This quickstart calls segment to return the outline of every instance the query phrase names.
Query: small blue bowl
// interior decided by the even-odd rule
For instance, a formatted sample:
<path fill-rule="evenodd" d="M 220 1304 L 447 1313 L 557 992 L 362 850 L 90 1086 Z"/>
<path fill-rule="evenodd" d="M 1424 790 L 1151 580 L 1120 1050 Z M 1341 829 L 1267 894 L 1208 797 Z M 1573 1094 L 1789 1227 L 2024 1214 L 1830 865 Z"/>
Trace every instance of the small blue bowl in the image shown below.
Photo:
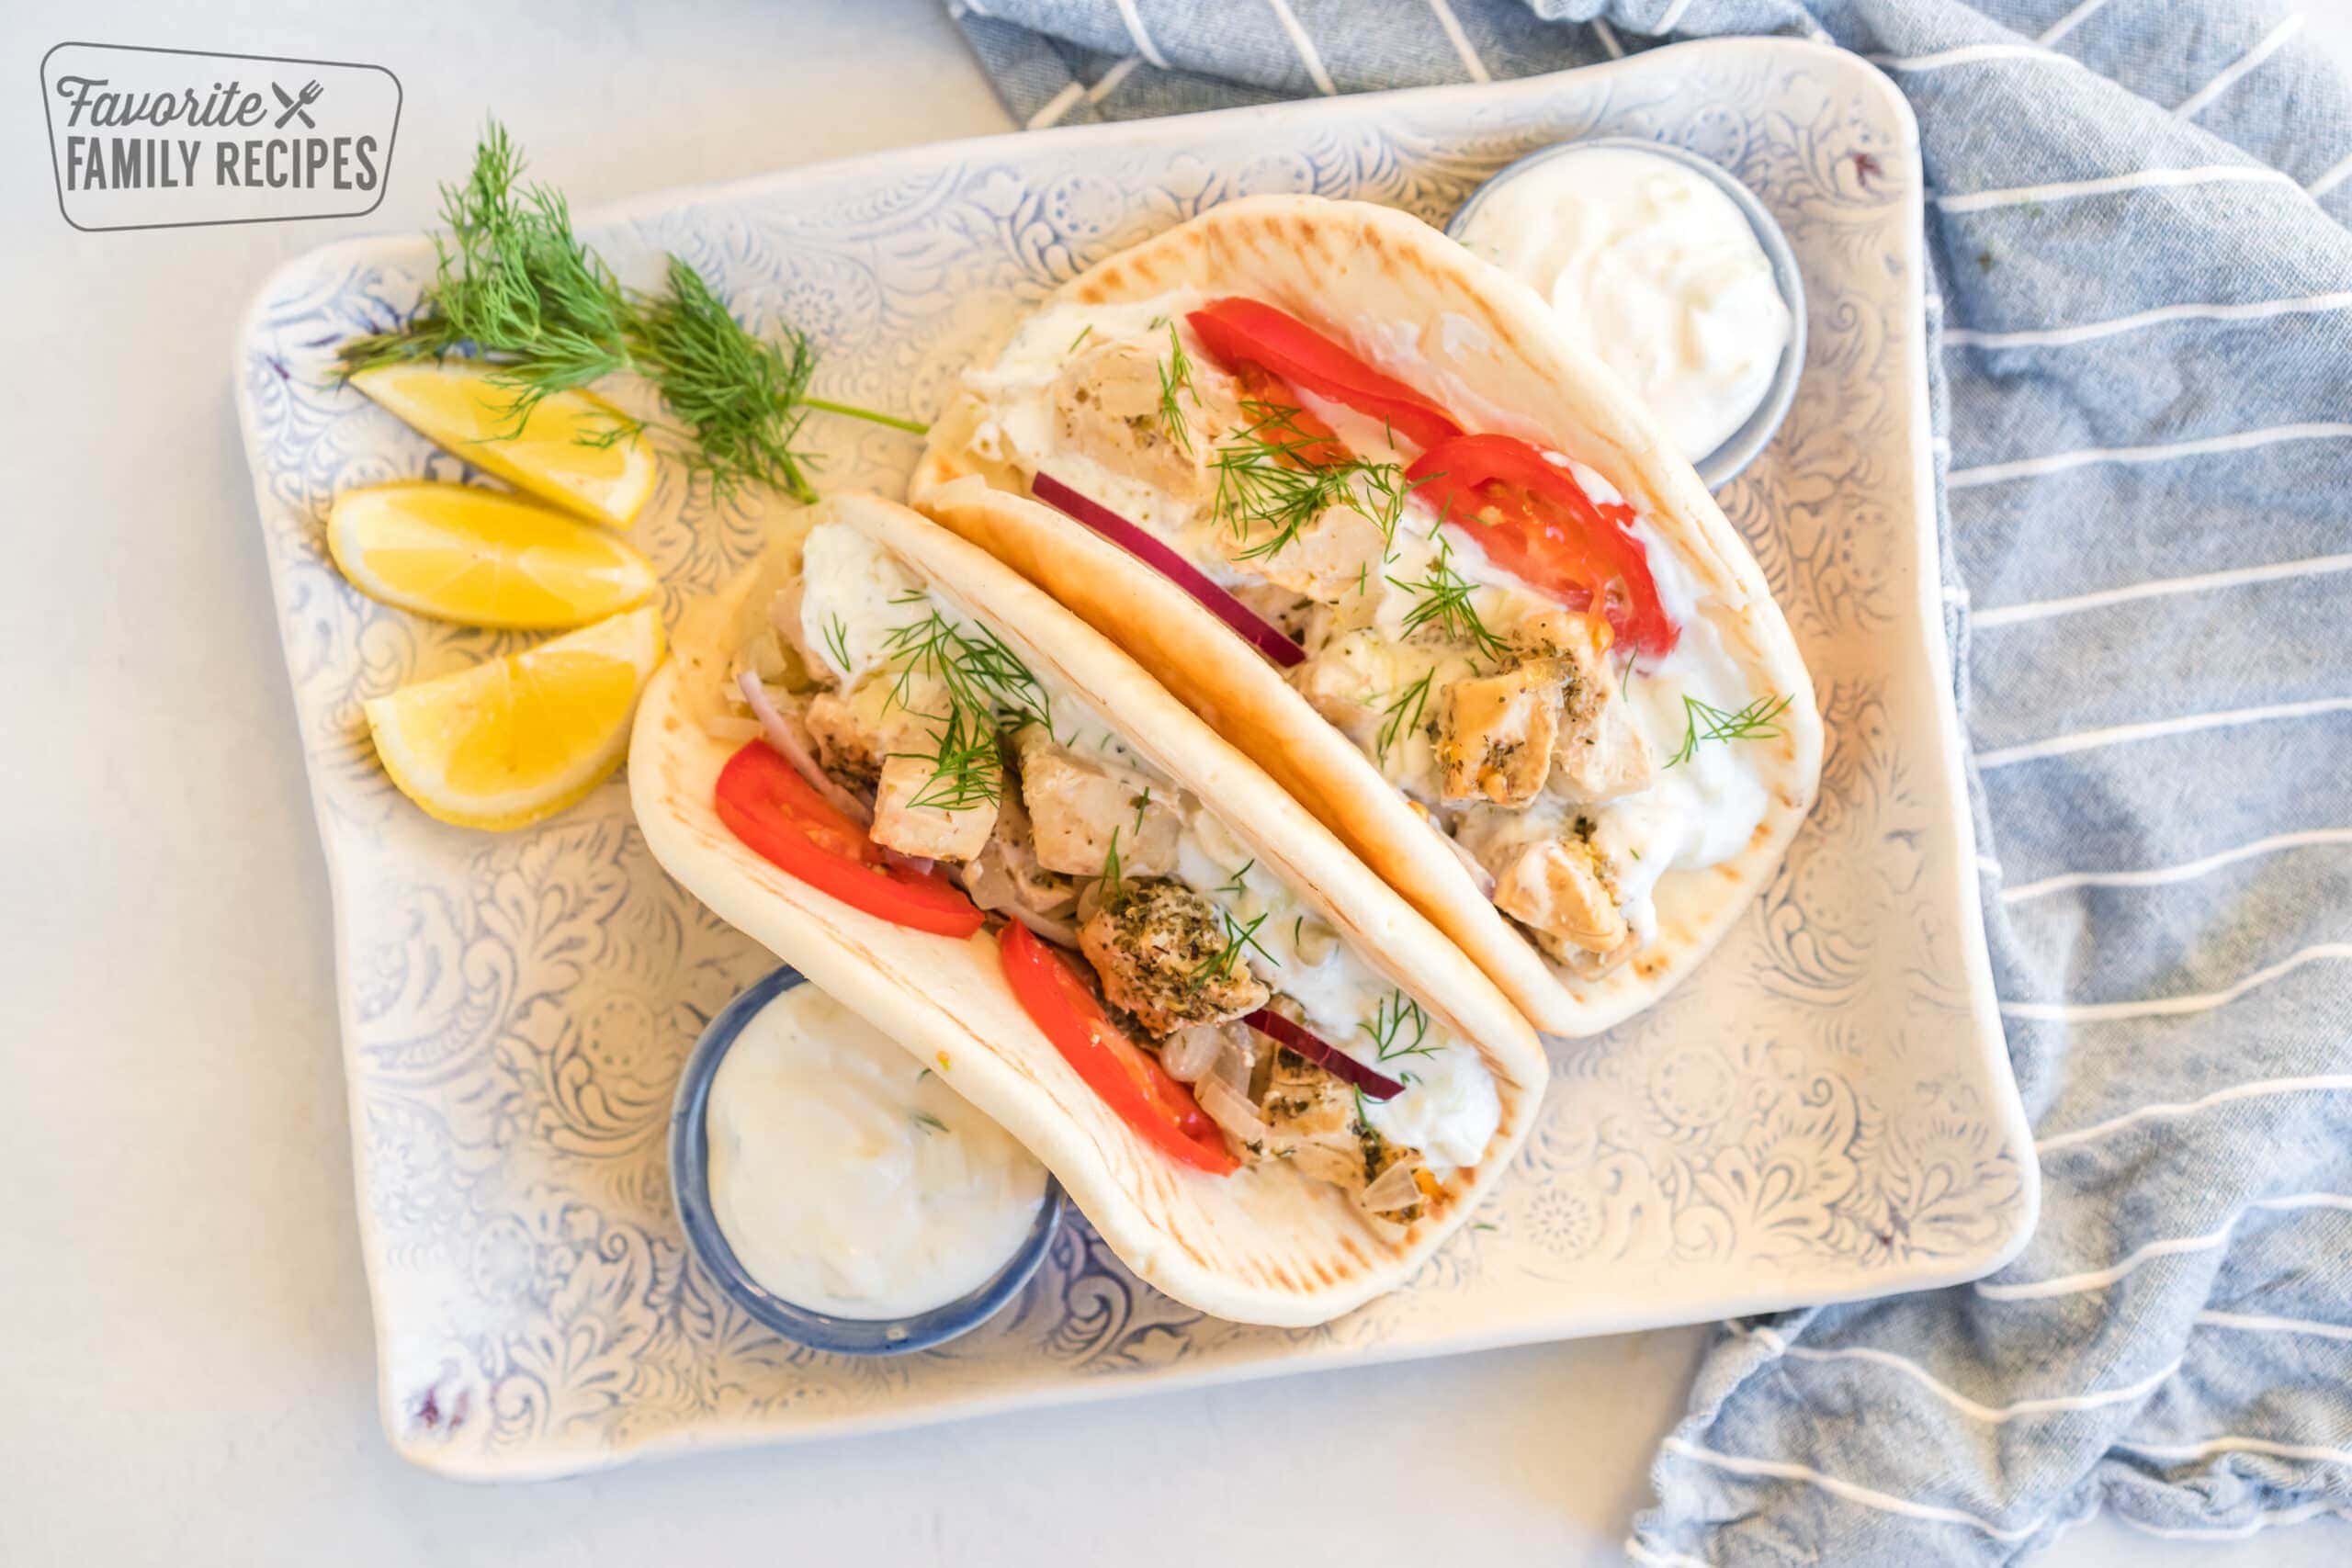
<path fill-rule="evenodd" d="M 1745 423 L 1694 468 L 1711 491 L 1721 489 L 1746 468 L 1771 440 L 1792 407 L 1804 365 L 1806 326 L 1804 284 L 1793 254 L 1780 223 L 1746 186 L 1718 164 L 1682 148 L 1631 137 L 1600 137 L 1555 144 L 1528 154 L 1505 166 L 1471 194 L 1446 227 L 1447 235 L 1459 239 L 1474 211 L 1494 190 L 1538 164 L 1589 150 L 1623 149 L 1645 152 L 1676 162 L 1702 174 L 1724 192 L 1746 217 L 1770 266 L 1777 288 L 1792 318 L 1792 333 L 1763 400 Z"/>
<path fill-rule="evenodd" d="M 875 1319 L 848 1318 L 812 1311 L 773 1294 L 753 1279 L 738 1259 L 717 1223 L 708 1189 L 707 1102 L 713 1078 L 727 1052 L 753 1015 L 781 993 L 804 983 L 804 976 L 787 966 L 780 967 L 737 996 L 711 1020 L 692 1051 L 679 1083 L 670 1124 L 669 1162 L 676 1209 L 689 1245 L 710 1276 L 753 1318 L 787 1338 L 820 1350 L 860 1356 L 888 1356 L 931 1348 L 971 1330 L 1006 1306 L 1036 1272 L 1062 1220 L 1066 1195 L 1050 1176 L 1036 1220 L 1011 1258 L 990 1280 L 961 1298 L 910 1317 Z"/>

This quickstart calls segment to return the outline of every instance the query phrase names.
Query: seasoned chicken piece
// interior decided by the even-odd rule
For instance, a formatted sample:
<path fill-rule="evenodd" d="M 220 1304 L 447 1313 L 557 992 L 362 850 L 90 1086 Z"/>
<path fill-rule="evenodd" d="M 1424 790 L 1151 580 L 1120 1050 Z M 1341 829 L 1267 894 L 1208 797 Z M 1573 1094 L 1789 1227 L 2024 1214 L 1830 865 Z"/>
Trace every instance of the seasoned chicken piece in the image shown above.
<path fill-rule="evenodd" d="M 1181 883 L 1164 877 L 1127 881 L 1080 929 L 1080 947 L 1096 969 L 1109 1000 L 1131 1013 L 1154 1035 L 1164 1035 L 1186 1025 L 1222 1021 L 1263 1007 L 1271 993 L 1250 971 L 1230 942 L 1217 906 Z"/>
<path fill-rule="evenodd" d="M 1384 720 L 1384 706 L 1388 698 L 1374 673 L 1371 660 L 1380 646 L 1375 633 L 1355 630 L 1332 640 L 1293 669 L 1288 678 L 1314 709 L 1362 750 L 1374 750 Z"/>
<path fill-rule="evenodd" d="M 1454 681 L 1442 690 L 1436 703 L 1437 754 L 1442 771 L 1442 797 L 1449 803 L 1485 799 L 1505 807 L 1523 807 L 1542 791 L 1551 766 L 1560 717 L 1560 671 L 1555 661 L 1540 658 L 1493 675 Z"/>
<path fill-rule="evenodd" d="M 1420 1164 L 1418 1155 L 1391 1144 L 1359 1117 L 1360 1104 L 1354 1090 L 1336 1075 L 1286 1049 L 1276 1052 L 1259 1111 L 1269 1130 L 1261 1157 L 1284 1159 L 1306 1178 L 1336 1183 L 1351 1193 L 1360 1193 L 1393 1165 L 1405 1161 Z M 1388 1212 L 1390 1220 L 1408 1224 L 1419 1215 L 1419 1204 Z"/>
<path fill-rule="evenodd" d="M 1057 442 L 1108 468 L 1190 505 L 1206 502 L 1215 489 L 1210 462 L 1217 435 L 1229 423 L 1229 398 L 1210 382 L 1211 372 L 1193 355 L 1188 386 L 1171 389 L 1183 424 L 1172 433 L 1163 420 L 1163 391 L 1168 389 L 1170 346 L 1162 333 L 1156 339 L 1105 341 L 1081 353 L 1065 367 L 1052 386 Z"/>
<path fill-rule="evenodd" d="M 1023 801 L 1030 817 L 1037 860 L 1046 870 L 1083 877 L 1104 875 L 1111 844 L 1115 833 L 1123 875 L 1161 875 L 1173 869 L 1182 821 L 1174 798 L 1155 795 L 1148 782 L 1123 770 L 1105 768 L 1058 745 L 1037 725 L 1025 726 L 1014 739 Z"/>
<path fill-rule="evenodd" d="M 1377 521 L 1352 506 L 1341 505 L 1326 509 L 1277 547 L 1271 547 L 1276 534 L 1263 525 L 1238 535 L 1230 525 L 1218 530 L 1218 547 L 1229 561 L 1280 586 L 1321 604 L 1335 604 L 1360 592 L 1370 593 L 1376 590 L 1387 541 Z"/>
<path fill-rule="evenodd" d="M 959 862 L 972 859 L 989 843 L 999 814 L 998 801 L 982 796 L 979 784 L 965 787 L 956 780 L 941 776 L 933 757 L 901 753 L 888 757 L 880 767 L 871 836 L 876 842 L 914 857 Z M 1001 793 L 1001 769 L 984 770 L 998 776 L 995 792 Z"/>
<path fill-rule="evenodd" d="M 1571 830 L 1568 836 L 1525 844 L 1497 868 L 1496 907 L 1535 930 L 1545 952 L 1589 975 L 1601 974 L 1629 954 L 1635 942 L 1616 899 L 1611 868 L 1584 834 Z"/>
<path fill-rule="evenodd" d="M 884 758 L 892 748 L 890 721 L 899 716 L 890 700 L 891 684 L 888 679 L 869 679 L 846 693 L 826 689 L 812 695 L 805 717 L 820 761 L 827 771 L 860 786 L 872 785 L 880 771 Z"/>
<path fill-rule="evenodd" d="M 1647 788 L 1655 774 L 1654 761 L 1608 656 L 1606 624 L 1600 616 L 1554 610 L 1531 615 L 1517 633 L 1521 645 L 1555 660 L 1565 673 L 1561 718 L 1554 749 L 1550 788 L 1564 798 L 1582 804 L 1598 804 Z"/>
<path fill-rule="evenodd" d="M 1019 908 L 1050 919 L 1062 920 L 1074 909 L 1079 890 L 1071 878 L 1043 867 L 1038 861 L 1030 821 L 1018 789 L 1002 791 L 996 820 L 989 842 L 967 863 L 961 881 L 982 909 Z"/>

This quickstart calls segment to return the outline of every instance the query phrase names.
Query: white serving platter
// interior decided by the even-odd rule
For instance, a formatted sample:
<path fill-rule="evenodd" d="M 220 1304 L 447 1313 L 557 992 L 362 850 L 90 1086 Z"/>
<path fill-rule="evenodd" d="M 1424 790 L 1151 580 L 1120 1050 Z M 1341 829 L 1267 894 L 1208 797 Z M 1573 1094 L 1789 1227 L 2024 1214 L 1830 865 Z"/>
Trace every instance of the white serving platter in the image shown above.
<path fill-rule="evenodd" d="M 1538 145 L 1584 134 L 1637 135 L 1692 148 L 1737 172 L 1785 224 L 1811 294 L 1807 372 L 1788 426 L 1723 500 L 1759 558 L 1806 651 L 1833 738 L 1819 806 L 1782 872 L 1695 978 L 1657 1009 L 1600 1040 L 1553 1047 L 1558 1072 L 1542 1122 L 1504 1189 L 1406 1289 L 1321 1329 L 1284 1332 L 1212 1321 L 1138 1284 L 1077 1224 L 1013 1310 L 941 1350 L 879 1362 L 830 1357 L 775 1339 L 718 1297 L 684 1251 L 664 1175 L 664 1127 L 677 1070 L 705 1019 L 774 962 L 670 882 L 643 848 L 618 781 L 548 825 L 503 838 L 441 828 L 398 796 L 373 761 L 360 700 L 520 645 L 390 612 L 348 589 L 324 557 L 323 514 L 337 490 L 398 477 L 471 475 L 332 379 L 332 344 L 412 307 L 431 256 L 415 236 L 356 240 L 306 254 L 267 280 L 239 337 L 234 375 L 300 729 L 334 892 L 344 1052 L 386 1427 L 401 1454 L 449 1475 L 498 1480 L 578 1472 L 684 1447 L 778 1440 L 1208 1382 L 1543 1340 L 1913 1290 L 1990 1272 L 2024 1243 L 2036 1210 L 2035 1169 L 1990 990 L 1940 603 L 1923 323 L 1920 165 L 1911 115 L 1884 78 L 1851 54 L 1769 39 L 1690 44 L 1566 74 L 946 144 L 652 197 L 587 218 L 589 238 L 630 277 L 682 253 L 757 323 L 787 320 L 816 337 L 823 394 L 924 415 L 1015 312 L 1100 256 L 1234 195 L 1280 189 L 1374 199 L 1441 222 L 1485 175 Z M 754 548 L 756 517 L 693 502 L 673 470 L 634 533 L 664 572 L 669 616 Z M 826 484 L 899 491 L 916 443 L 882 429 L 819 418 Z"/>

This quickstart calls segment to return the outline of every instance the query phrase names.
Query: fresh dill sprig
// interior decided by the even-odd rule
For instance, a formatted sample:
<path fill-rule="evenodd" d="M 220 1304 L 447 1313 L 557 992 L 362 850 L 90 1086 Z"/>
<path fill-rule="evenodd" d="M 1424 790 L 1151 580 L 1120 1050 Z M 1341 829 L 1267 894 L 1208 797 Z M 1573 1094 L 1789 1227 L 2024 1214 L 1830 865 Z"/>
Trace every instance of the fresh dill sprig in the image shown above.
<path fill-rule="evenodd" d="M 1409 491 L 1398 466 L 1350 457 L 1326 462 L 1334 448 L 1331 436 L 1301 427 L 1301 410 L 1284 405 L 1249 400 L 1242 407 L 1249 423 L 1218 448 L 1210 463 L 1217 477 L 1211 514 L 1229 525 L 1237 540 L 1253 540 L 1237 559 L 1269 558 L 1288 547 L 1306 526 L 1333 506 L 1351 505 L 1373 519 L 1382 531 L 1385 555 L 1390 547 Z"/>
<path fill-rule="evenodd" d="M 852 670 L 852 664 L 847 647 L 847 628 L 844 619 L 837 614 L 829 615 L 824 632 L 824 643 L 839 667 L 844 673 Z"/>
<path fill-rule="evenodd" d="M 1690 761 L 1702 742 L 1778 738 L 1782 732 L 1774 720 L 1791 705 L 1791 695 L 1759 697 L 1738 710 L 1724 710 L 1686 694 L 1683 699 L 1688 728 L 1680 748 L 1664 765 L 1669 768 Z"/>
<path fill-rule="evenodd" d="M 1431 690 L 1434 671 L 1434 667 L 1423 672 L 1418 680 L 1403 688 L 1383 709 L 1385 719 L 1376 736 L 1376 758 L 1385 763 L 1396 741 L 1419 728 Z"/>
<path fill-rule="evenodd" d="M 1118 829 L 1114 827 L 1112 830 L 1106 851 L 1104 868 L 1100 883 L 1102 907 L 1114 913 L 1125 903 L 1128 892 L 1118 846 Z"/>
<path fill-rule="evenodd" d="M 949 1131 L 947 1124 L 933 1114 L 920 1111 L 911 1112 L 911 1120 L 927 1136 L 935 1132 L 944 1133 Z"/>
<path fill-rule="evenodd" d="M 1159 415 L 1165 435 L 1189 457 L 1193 454 L 1193 434 L 1178 400 L 1180 394 L 1190 397 L 1197 409 L 1200 398 L 1193 381 L 1191 361 L 1172 322 L 1167 326 L 1170 355 L 1159 364 Z"/>
<path fill-rule="evenodd" d="M 1211 982 L 1229 977 L 1245 951 L 1254 951 L 1270 964 L 1277 964 L 1272 954 L 1257 942 L 1255 934 L 1269 916 L 1261 913 L 1245 924 L 1237 921 L 1230 913 L 1219 910 L 1225 928 L 1225 942 L 1218 952 L 1196 965 L 1187 977 L 1185 991 L 1193 994 Z"/>
<path fill-rule="evenodd" d="M 1386 581 L 1416 597 L 1402 620 L 1402 631 L 1408 636 L 1425 626 L 1432 626 L 1451 640 L 1470 643 L 1478 653 L 1499 661 L 1509 651 L 1508 644 L 1485 624 L 1473 601 L 1478 586 L 1452 568 L 1450 544 L 1441 533 L 1436 556 L 1426 577 L 1413 582 L 1391 576 Z"/>
<path fill-rule="evenodd" d="M 1074 353 L 1094 331 L 1093 323 L 1087 323 L 1072 341 L 1066 353 Z"/>
<path fill-rule="evenodd" d="M 1148 785 L 1137 795 L 1131 797 L 1130 804 L 1136 808 L 1132 829 L 1139 839 L 1142 834 L 1146 813 L 1152 801 L 1151 788 Z"/>
<path fill-rule="evenodd" d="M 1385 1063 L 1397 1057 L 1435 1055 L 1435 1047 L 1426 1042 L 1430 1021 L 1424 1010 L 1398 990 L 1393 990 L 1377 1005 L 1374 1019 L 1357 1026 L 1374 1042 L 1377 1061 Z"/>
<path fill-rule="evenodd" d="M 468 179 L 442 189 L 446 237 L 435 234 L 435 273 L 416 312 L 394 330 L 354 338 L 338 350 L 343 376 L 390 364 L 471 354 L 492 367 L 492 380 L 514 394 L 499 439 L 518 435 L 541 400 L 626 371 L 650 382 L 680 426 L 688 464 L 723 499 L 749 483 L 771 486 L 810 502 L 812 457 L 797 442 L 808 412 L 824 410 L 922 434 L 928 427 L 909 420 L 808 395 L 816 356 L 807 336 L 786 326 L 779 343 L 751 333 L 690 265 L 673 255 L 658 292 L 630 290 L 573 231 L 566 199 L 548 185 L 522 183 L 526 162 L 503 128 L 492 120 L 484 130 Z M 582 436 L 585 444 L 607 446 L 636 436 L 647 423 L 624 417 Z"/>
<path fill-rule="evenodd" d="M 884 654 L 900 666 L 884 705 L 933 721 L 933 751 L 919 754 L 933 762 L 933 778 L 911 804 L 954 810 L 996 802 L 1001 798 L 1002 768 L 998 748 L 998 731 L 1007 726 L 1015 730 L 1035 722 L 1051 732 L 1049 699 L 1032 671 L 993 631 L 976 624 L 966 630 L 935 608 L 922 618 L 893 629 L 885 640 Z M 945 698 L 947 712 L 934 713 L 915 706 L 918 679 L 936 680 Z"/>
<path fill-rule="evenodd" d="M 1214 891 L 1228 894 L 1239 898 L 1247 894 L 1246 876 L 1255 864 L 1254 856 L 1240 868 L 1233 873 L 1225 883 L 1219 885 Z"/>

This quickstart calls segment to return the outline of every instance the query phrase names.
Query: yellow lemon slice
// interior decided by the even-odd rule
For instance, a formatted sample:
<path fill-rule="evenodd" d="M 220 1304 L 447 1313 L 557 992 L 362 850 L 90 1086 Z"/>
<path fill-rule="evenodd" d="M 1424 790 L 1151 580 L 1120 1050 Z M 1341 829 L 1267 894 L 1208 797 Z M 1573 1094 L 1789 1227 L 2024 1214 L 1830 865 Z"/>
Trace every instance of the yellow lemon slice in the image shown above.
<path fill-rule="evenodd" d="M 468 626 L 559 630 L 598 620 L 644 602 L 657 588 L 656 573 L 643 556 L 610 533 L 517 497 L 461 485 L 411 480 L 349 491 L 336 497 L 328 522 L 327 545 L 336 565 L 356 588 L 379 601 L 425 615 Z"/>
<path fill-rule="evenodd" d="M 350 379 L 361 391 L 445 449 L 570 512 L 617 527 L 628 526 L 652 491 L 656 477 L 654 454 L 640 435 L 597 444 L 627 418 L 614 405 L 587 391 L 569 390 L 542 399 L 516 434 L 512 412 L 516 389 L 494 380 L 495 368 L 460 360 L 383 366 L 356 374 Z"/>
<path fill-rule="evenodd" d="M 663 640 L 658 610 L 649 604 L 469 671 L 404 687 L 363 705 L 379 755 L 397 786 L 433 817 L 458 826 L 495 829 L 518 828 L 551 816 L 582 799 L 611 773 L 626 754 L 631 715 L 639 693 L 662 655 Z"/>

